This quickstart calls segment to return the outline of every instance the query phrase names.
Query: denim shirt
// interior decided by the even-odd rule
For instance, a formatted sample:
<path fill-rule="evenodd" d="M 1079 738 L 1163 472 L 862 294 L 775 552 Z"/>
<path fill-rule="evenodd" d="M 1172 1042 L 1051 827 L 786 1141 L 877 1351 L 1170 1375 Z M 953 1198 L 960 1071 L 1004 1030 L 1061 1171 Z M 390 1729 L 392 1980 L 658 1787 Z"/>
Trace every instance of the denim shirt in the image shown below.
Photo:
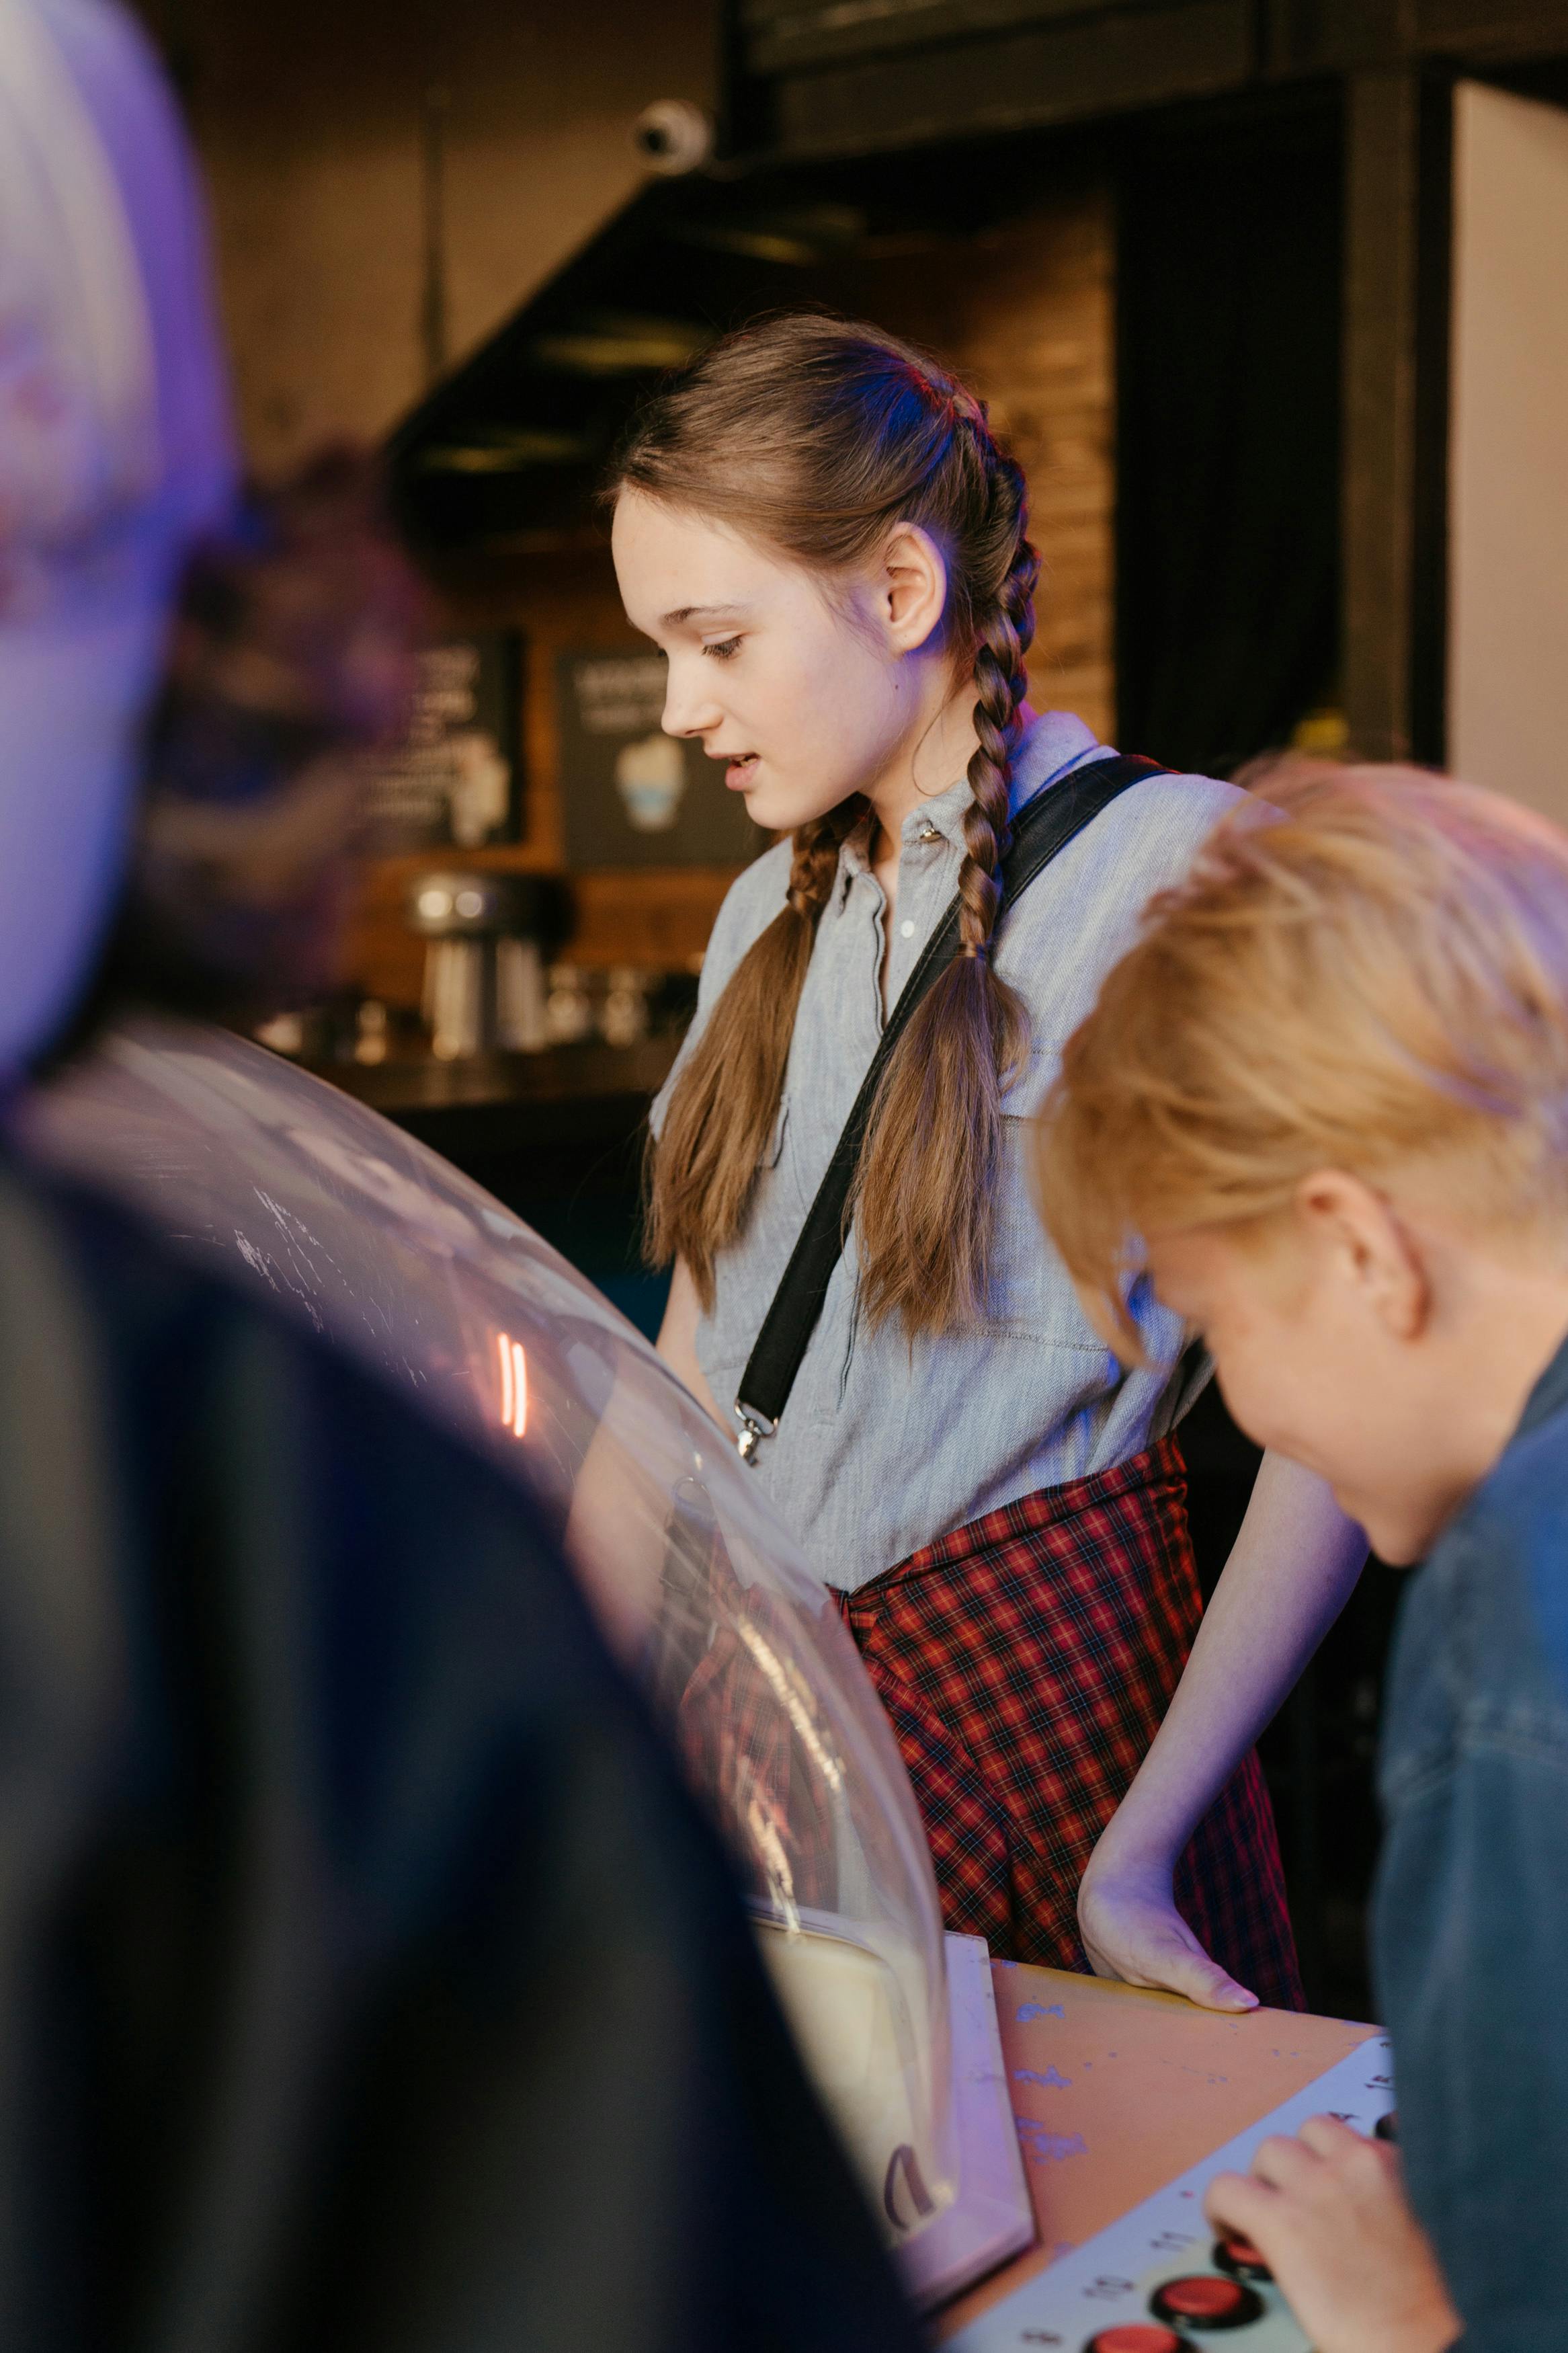
<path fill-rule="evenodd" d="M 1568 1341 L 1536 1385 L 1515 1436 L 1488 1479 L 1438 1542 L 1405 1598 L 1391 1672 L 1379 1778 L 1387 1829 L 1375 1899 L 1373 1955 L 1380 2005 L 1394 2044 L 1402 2152 L 1413 2203 L 1435 2245 L 1466 2327 L 1464 2353 L 1563 2353 L 1568 2347 Z"/>
<path fill-rule="evenodd" d="M 1191 1398 L 1180 1371 L 1183 1328 L 1145 1293 L 1135 1304 L 1149 1362 L 1125 1372 L 1091 1327 L 1036 1213 L 1028 1165 L 1028 1128 L 1056 1073 L 1063 1043 L 1091 1008 L 1104 975 L 1130 944 L 1148 896 L 1179 879 L 1237 791 L 1215 780 L 1173 776 L 1143 781 L 1129 790 L 1064 849 L 1002 922 L 995 968 L 1024 997 L 1033 1029 L 1028 1062 L 1005 1095 L 1005 1166 L 997 1200 L 990 1302 L 980 1328 L 913 1342 L 895 1322 L 872 1334 L 858 1314 L 854 1240 L 838 1265 L 777 1432 L 758 1447 L 757 1477 L 819 1574 L 832 1587 L 851 1590 L 941 1535 L 1034 1491 L 1114 1468 L 1166 1432 Z M 717 1261 L 715 1310 L 699 1322 L 696 1353 L 717 1404 L 728 1414 L 756 1336 L 878 1043 L 884 1018 L 881 971 L 887 955 L 887 1002 L 892 1005 L 956 888 L 971 790 L 963 777 L 904 820 L 894 918 L 868 860 L 864 828 L 842 847 L 834 890 L 821 917 L 791 1043 L 783 1099 L 742 1236 Z M 792 852 L 787 840 L 760 857 L 726 895 L 709 944 L 689 1051 L 742 955 L 784 906 Z M 1045 713 L 1030 727 L 1015 764 L 1014 808 L 1104 752 L 1089 729 L 1070 714 Z M 653 1109 L 657 1133 L 669 1087 Z"/>

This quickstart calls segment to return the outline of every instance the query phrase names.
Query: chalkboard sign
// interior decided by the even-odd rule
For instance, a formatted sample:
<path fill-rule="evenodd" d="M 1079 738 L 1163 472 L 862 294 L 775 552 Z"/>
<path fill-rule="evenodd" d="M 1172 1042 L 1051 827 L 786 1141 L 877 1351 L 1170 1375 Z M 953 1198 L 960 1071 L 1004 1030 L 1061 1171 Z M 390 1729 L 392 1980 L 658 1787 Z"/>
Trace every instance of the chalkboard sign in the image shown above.
<path fill-rule="evenodd" d="M 521 641 L 518 632 L 507 630 L 446 641 L 422 650 L 407 737 L 379 771 L 371 792 L 371 818 L 377 848 L 386 849 L 449 844 L 468 848 L 521 839 L 522 828 L 522 771 L 521 733 Z"/>
<path fill-rule="evenodd" d="M 700 744 L 676 740 L 660 730 L 666 682 L 665 664 L 655 655 L 582 651 L 561 655 L 557 673 L 561 784 L 567 864 L 574 869 L 743 863 L 766 846 L 770 837 L 752 824 L 742 797 L 726 789 L 721 765 L 706 758 Z"/>

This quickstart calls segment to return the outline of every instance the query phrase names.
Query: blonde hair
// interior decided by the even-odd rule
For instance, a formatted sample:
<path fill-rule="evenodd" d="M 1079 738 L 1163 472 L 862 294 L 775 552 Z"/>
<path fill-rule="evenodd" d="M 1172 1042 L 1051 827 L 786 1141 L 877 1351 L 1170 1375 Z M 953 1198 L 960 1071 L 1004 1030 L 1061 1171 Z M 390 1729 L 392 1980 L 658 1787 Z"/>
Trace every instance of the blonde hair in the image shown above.
<path fill-rule="evenodd" d="M 1419 1169 L 1440 1178 L 1444 1202 L 1486 1229 L 1568 1211 L 1568 838 L 1545 820 L 1490 793 L 1407 769 L 1356 767 L 1281 776 L 1221 822 L 1184 882 L 1151 902 L 1138 942 L 1108 976 L 1094 1010 L 1069 1040 L 1039 1128 L 1037 1169 L 1042 1216 L 1093 1317 L 1130 1361 L 1140 1353 L 1124 1293 L 1147 1233 L 1266 1219 L 1288 1208 L 1304 1177 L 1328 1166 L 1376 1181 Z"/>
<path fill-rule="evenodd" d="M 732 526 L 831 579 L 866 563 L 900 522 L 922 525 L 941 543 L 948 565 L 947 638 L 957 676 L 971 679 L 976 748 L 968 764 L 963 858 L 957 879 L 962 951 L 928 993 L 892 1055 L 874 1106 L 853 1194 L 863 1308 L 871 1325 L 897 1315 L 912 1336 L 974 1322 L 984 1305 L 1004 1151 L 1003 1086 L 1027 1052 L 1029 1024 L 1024 1002 L 994 969 L 990 950 L 1002 903 L 1001 863 L 1011 840 L 1010 791 L 1039 561 L 1028 538 L 1025 477 L 991 434 L 984 404 L 924 353 L 868 324 L 802 313 L 771 320 L 724 339 L 642 411 L 611 472 L 611 495 L 628 490 Z M 674 1088 L 652 1162 L 647 1237 L 654 1263 L 681 1258 L 707 1307 L 712 1306 L 716 1258 L 742 1233 L 781 1099 L 791 1039 L 819 918 L 833 888 L 841 845 L 866 808 L 858 796 L 795 831 L 785 903 L 733 974 Z"/>

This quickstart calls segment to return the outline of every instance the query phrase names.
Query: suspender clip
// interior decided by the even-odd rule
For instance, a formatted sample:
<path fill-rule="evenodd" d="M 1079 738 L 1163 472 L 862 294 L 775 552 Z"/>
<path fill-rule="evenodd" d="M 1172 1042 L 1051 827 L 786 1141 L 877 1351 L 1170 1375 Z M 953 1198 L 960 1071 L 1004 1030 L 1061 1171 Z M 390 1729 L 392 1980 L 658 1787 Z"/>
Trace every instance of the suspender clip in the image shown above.
<path fill-rule="evenodd" d="M 777 1422 L 739 1401 L 733 1410 L 742 1428 L 737 1440 L 738 1451 L 742 1461 L 755 1468 L 757 1444 L 760 1440 L 775 1434 Z"/>

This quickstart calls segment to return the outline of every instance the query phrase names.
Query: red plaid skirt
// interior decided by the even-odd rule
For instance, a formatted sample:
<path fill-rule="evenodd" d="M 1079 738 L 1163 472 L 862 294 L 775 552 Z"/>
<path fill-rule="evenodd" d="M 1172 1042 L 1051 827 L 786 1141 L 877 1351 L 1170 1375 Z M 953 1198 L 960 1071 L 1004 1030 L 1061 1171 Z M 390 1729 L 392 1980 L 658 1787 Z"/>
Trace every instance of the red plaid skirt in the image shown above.
<path fill-rule="evenodd" d="M 1169 1705 L 1195 1635 L 1203 1607 L 1186 1525 L 1184 1465 L 1173 1438 L 1105 1474 L 1032 1493 L 939 1539 L 840 1601 L 897 1736 L 928 1832 L 947 1926 L 984 1936 L 994 1957 L 1087 1970 L 1075 1913 L 1078 1886 L 1092 1849 L 1134 1776 Z M 1249 1754 L 1194 1834 L 1175 1878 L 1177 1907 L 1208 1950 L 1266 2004 L 1305 2008 L 1270 1803 L 1255 1751 Z"/>

